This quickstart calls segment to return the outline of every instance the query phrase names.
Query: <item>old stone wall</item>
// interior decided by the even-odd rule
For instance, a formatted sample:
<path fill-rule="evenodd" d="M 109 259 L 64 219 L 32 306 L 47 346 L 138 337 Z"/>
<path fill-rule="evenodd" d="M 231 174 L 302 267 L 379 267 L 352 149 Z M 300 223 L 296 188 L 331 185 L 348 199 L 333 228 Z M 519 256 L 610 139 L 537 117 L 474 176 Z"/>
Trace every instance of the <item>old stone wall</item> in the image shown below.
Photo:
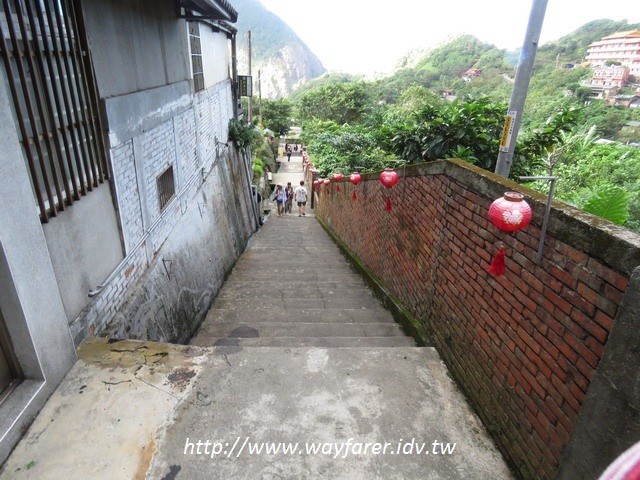
<path fill-rule="evenodd" d="M 317 217 L 359 262 L 369 270 L 420 322 L 506 456 L 523 479 L 553 478 L 573 431 L 590 384 L 603 353 L 631 275 L 640 262 L 640 236 L 556 202 L 554 206 L 541 264 L 535 263 L 545 198 L 512 182 L 454 159 L 407 168 L 396 186 L 389 190 L 380 184 L 377 175 L 365 175 L 362 183 L 354 188 L 346 178 L 339 193 L 334 183 L 315 198 Z M 500 231 L 489 222 L 487 214 L 490 203 L 509 189 L 524 192 L 535 213 L 533 223 L 524 230 L 511 235 Z M 506 274 L 495 278 L 486 271 L 500 241 L 506 245 Z M 393 212 L 385 211 L 386 196 L 392 200 Z M 355 188 L 357 199 L 350 197 Z"/>

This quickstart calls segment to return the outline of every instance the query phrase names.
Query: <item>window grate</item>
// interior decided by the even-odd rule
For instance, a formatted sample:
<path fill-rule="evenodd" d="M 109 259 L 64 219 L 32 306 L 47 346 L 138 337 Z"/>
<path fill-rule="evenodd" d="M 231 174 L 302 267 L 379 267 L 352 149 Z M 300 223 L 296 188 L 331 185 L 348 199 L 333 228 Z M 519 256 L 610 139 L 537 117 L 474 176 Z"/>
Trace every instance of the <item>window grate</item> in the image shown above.
<path fill-rule="evenodd" d="M 173 166 L 170 166 L 161 174 L 157 178 L 157 186 L 160 210 L 161 212 L 173 197 L 174 197 L 175 193 L 175 186 L 174 177 Z"/>
<path fill-rule="evenodd" d="M 0 51 L 6 72 L 21 141 L 41 221 L 47 221 L 109 178 L 106 152 L 98 110 L 98 98 L 82 24 L 77 7 L 78 0 L 3 0 L 0 15 Z"/>

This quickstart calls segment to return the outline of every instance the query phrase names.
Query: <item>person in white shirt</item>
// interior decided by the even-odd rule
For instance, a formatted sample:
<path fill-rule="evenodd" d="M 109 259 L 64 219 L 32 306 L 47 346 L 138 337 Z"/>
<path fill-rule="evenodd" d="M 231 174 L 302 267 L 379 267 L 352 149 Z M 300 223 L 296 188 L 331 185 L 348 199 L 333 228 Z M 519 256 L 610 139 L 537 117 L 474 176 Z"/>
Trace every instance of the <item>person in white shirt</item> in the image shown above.
<path fill-rule="evenodd" d="M 299 186 L 295 188 L 294 195 L 294 200 L 297 204 L 298 207 L 299 217 L 305 215 L 305 208 L 307 200 L 307 190 L 304 186 L 304 182 L 302 179 Z"/>

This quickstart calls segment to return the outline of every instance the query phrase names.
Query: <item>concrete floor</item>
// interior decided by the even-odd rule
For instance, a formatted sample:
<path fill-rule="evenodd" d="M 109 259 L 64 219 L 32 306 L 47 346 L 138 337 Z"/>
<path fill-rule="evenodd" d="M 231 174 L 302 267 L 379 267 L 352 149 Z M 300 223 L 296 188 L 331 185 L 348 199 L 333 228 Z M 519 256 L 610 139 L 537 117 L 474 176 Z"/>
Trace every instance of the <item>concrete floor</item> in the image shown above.
<path fill-rule="evenodd" d="M 92 339 L 81 345 L 79 361 L 56 391 L 0 472 L 1 479 L 219 479 L 237 478 L 258 479 L 510 479 L 512 475 L 484 429 L 449 376 L 436 351 L 429 347 L 360 348 L 200 347 L 168 345 L 129 341 L 110 343 L 103 339 Z M 292 453 L 255 453 L 261 442 L 298 443 Z M 307 454 L 307 443 L 313 443 L 321 450 Z M 449 454 L 442 454 L 444 443 L 449 443 Z"/>

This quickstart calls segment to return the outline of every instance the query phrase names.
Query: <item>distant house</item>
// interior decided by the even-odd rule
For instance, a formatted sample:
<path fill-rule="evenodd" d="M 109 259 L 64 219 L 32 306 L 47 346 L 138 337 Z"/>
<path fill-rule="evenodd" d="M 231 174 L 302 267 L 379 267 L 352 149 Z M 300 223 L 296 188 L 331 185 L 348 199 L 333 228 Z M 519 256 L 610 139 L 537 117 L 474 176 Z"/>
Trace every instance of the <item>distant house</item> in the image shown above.
<path fill-rule="evenodd" d="M 593 85 L 597 85 L 609 87 L 622 87 L 627 84 L 629 77 L 629 68 L 625 66 L 611 66 L 609 67 L 600 67 L 593 70 L 592 78 L 591 82 Z"/>
<path fill-rule="evenodd" d="M 75 346 L 87 336 L 98 335 L 181 342 L 197 327 L 198 316 L 211 300 L 257 225 L 251 191 L 248 162 L 227 143 L 229 121 L 237 114 L 238 100 L 235 59 L 237 11 L 225 0 L 82 0 L 22 1 L 8 1 L 0 13 L 0 129 L 0 191 L 5 200 L 0 207 L 0 464 L 4 460 L 43 404 L 76 360 Z"/>
<path fill-rule="evenodd" d="M 620 87 L 616 86 L 609 85 L 609 86 L 594 84 L 588 81 L 584 82 L 581 82 L 581 86 L 591 89 L 591 96 L 594 98 L 607 100 L 612 98 L 619 93 Z"/>
<path fill-rule="evenodd" d="M 482 70 L 475 68 L 470 68 L 461 75 L 461 77 L 464 81 L 468 82 L 475 78 L 482 76 Z"/>
<path fill-rule="evenodd" d="M 640 95 L 617 95 L 611 99 L 610 103 L 615 106 L 619 106 L 629 108 L 637 108 L 640 104 Z"/>

